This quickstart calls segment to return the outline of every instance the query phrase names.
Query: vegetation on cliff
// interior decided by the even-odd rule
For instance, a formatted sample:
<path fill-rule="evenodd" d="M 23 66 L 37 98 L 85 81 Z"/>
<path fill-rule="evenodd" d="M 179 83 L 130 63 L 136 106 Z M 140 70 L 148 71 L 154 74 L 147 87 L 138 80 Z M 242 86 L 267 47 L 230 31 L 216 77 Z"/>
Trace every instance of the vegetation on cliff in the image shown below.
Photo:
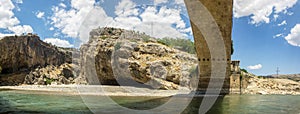
<path fill-rule="evenodd" d="M 139 83 L 159 89 L 178 89 L 179 86 L 189 87 L 192 73 L 196 70 L 197 62 L 197 58 L 195 54 L 186 53 L 188 52 L 195 53 L 190 50 L 194 49 L 192 42 L 184 39 L 171 39 L 167 38 L 163 39 L 157 39 L 149 36 L 143 33 L 121 29 L 105 27 L 107 28 L 102 28 L 94 29 L 90 34 L 91 37 L 87 44 L 82 45 L 80 49 L 81 51 L 81 67 L 82 71 L 80 77 L 86 77 L 86 72 L 90 69 L 85 66 L 92 66 L 88 59 L 95 58 L 96 73 L 101 84 L 118 85 L 117 80 L 122 80 L 126 84 L 130 84 L 132 80 Z M 187 45 L 181 45 L 187 43 Z M 91 82 L 92 80 L 87 80 Z"/>
<path fill-rule="evenodd" d="M 193 41 L 192 43 L 192 41 L 188 39 L 178 38 L 161 38 L 163 39 L 158 39 L 157 42 L 168 46 L 174 48 L 178 49 L 179 50 L 187 52 L 193 54 L 195 54 L 196 50 L 195 52 L 195 46 Z"/>

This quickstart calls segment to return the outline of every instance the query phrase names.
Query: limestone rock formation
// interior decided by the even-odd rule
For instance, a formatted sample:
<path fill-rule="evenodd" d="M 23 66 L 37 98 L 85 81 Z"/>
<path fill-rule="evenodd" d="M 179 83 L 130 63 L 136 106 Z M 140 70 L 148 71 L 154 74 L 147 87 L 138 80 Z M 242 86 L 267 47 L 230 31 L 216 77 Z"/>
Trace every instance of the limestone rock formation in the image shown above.
<path fill-rule="evenodd" d="M 78 68 L 78 66 L 71 64 L 66 63 L 59 66 L 49 65 L 47 67 L 41 68 L 37 68 L 33 71 L 30 72 L 25 78 L 24 84 L 35 85 L 56 85 L 67 84 L 71 84 L 75 83 L 75 79 L 78 72 L 76 72 Z"/>
<path fill-rule="evenodd" d="M 58 65 L 62 64 L 66 62 L 70 62 L 72 61 L 70 52 L 64 52 L 59 49 L 59 48 L 41 41 L 39 37 L 35 35 L 25 35 L 23 36 L 12 36 L 4 37 L 4 38 L 0 40 L 0 65 L 2 68 L 2 73 L 11 73 L 21 71 L 27 71 L 32 68 L 39 66 L 43 67 L 47 65 Z"/>
<path fill-rule="evenodd" d="M 266 78 L 254 76 L 251 77 L 250 76 L 248 82 L 249 84 L 246 89 L 245 87 L 244 93 L 247 94 L 285 94 L 296 95 L 300 95 L 300 82 L 298 82 L 288 79 L 270 78 Z"/>
<path fill-rule="evenodd" d="M 25 80 L 26 75 L 31 71 L 38 67 L 42 68 L 50 65 L 58 66 L 65 63 L 72 63 L 72 55 L 73 49 L 60 48 L 42 41 L 40 39 L 37 35 L 27 34 L 29 35 L 15 36 L 9 36 L 5 37 L 0 40 L 0 66 L 2 69 L 0 76 L 0 85 L 18 85 L 22 84 Z M 43 84 L 43 80 L 31 80 L 34 82 L 38 82 L 38 84 Z M 51 78 L 57 79 L 58 77 L 50 74 Z M 71 75 L 67 74 L 67 78 Z"/>
<path fill-rule="evenodd" d="M 81 49 L 81 77 L 86 77 L 89 70 L 84 66 L 90 64 L 89 59 L 94 59 L 96 68 L 97 76 L 101 84 L 120 85 L 129 84 L 133 81 L 144 84 L 150 86 L 154 88 L 163 89 L 178 89 L 179 85 L 188 87 L 190 84 L 190 78 L 191 74 L 197 67 L 197 60 L 196 55 L 181 51 L 178 50 L 159 43 L 153 38 L 142 33 L 138 33 L 133 31 L 129 31 L 121 29 L 111 28 L 103 28 L 99 29 L 95 29 L 90 33 L 91 37 L 87 44 L 82 45 Z M 121 84 L 117 81 L 126 82 Z M 92 82 L 94 80 L 87 80 L 88 82 Z"/>

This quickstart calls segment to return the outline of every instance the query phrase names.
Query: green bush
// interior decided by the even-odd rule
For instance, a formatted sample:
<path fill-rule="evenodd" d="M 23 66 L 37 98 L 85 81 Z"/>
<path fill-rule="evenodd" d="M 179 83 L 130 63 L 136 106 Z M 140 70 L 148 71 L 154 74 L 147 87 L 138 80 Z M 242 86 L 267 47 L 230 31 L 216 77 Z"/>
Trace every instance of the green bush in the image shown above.
<path fill-rule="evenodd" d="M 104 40 L 110 37 L 104 36 L 100 36 L 100 38 Z"/>
<path fill-rule="evenodd" d="M 145 42 L 149 42 L 150 40 L 150 36 L 142 36 L 142 40 Z"/>
<path fill-rule="evenodd" d="M 51 85 L 52 82 L 56 80 L 52 79 L 46 78 L 46 85 Z"/>
<path fill-rule="evenodd" d="M 121 47 L 121 42 L 117 42 L 114 47 L 116 49 L 114 50 L 119 50 Z"/>
<path fill-rule="evenodd" d="M 160 43 L 167 46 L 174 48 L 176 48 L 182 51 L 188 52 L 189 53 L 194 54 L 196 53 L 195 48 L 194 42 L 192 42 L 192 41 L 188 39 L 178 38 L 161 38 L 163 39 L 158 39 L 158 43 Z"/>
<path fill-rule="evenodd" d="M 247 73 L 249 72 L 245 69 L 242 69 L 240 70 L 246 73 Z"/>

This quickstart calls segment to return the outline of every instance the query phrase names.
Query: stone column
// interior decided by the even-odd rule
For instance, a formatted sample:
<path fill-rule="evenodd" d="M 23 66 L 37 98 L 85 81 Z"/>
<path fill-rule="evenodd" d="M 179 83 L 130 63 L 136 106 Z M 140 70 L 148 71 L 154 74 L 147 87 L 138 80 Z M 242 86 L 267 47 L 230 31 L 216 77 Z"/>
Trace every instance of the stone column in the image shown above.
<path fill-rule="evenodd" d="M 205 15 L 201 15 L 203 11 L 200 11 L 200 14 L 193 10 L 195 10 L 197 6 L 191 2 L 193 2 L 198 1 L 202 3 L 205 8 L 207 9 L 214 20 L 205 20 L 204 25 L 212 23 L 216 23 L 218 28 L 212 28 L 218 30 L 219 29 L 223 38 L 226 54 L 223 58 L 215 58 L 211 57 L 211 51 L 208 47 L 208 44 L 204 37 L 204 35 L 196 25 L 196 24 L 195 20 L 191 20 L 192 29 L 194 37 L 195 45 L 199 62 L 200 70 L 200 81 L 198 85 L 198 90 L 201 91 L 206 91 L 212 74 L 212 62 L 215 61 L 222 61 L 227 62 L 226 70 L 226 74 L 221 94 L 225 94 L 229 93 L 230 81 L 230 68 L 232 40 L 231 41 L 232 21 L 232 16 L 233 0 L 185 0 L 189 15 L 190 19 L 193 16 L 197 17 L 202 16 L 207 16 Z M 215 47 L 220 46 L 219 44 L 214 44 Z M 214 33 L 209 33 L 212 34 L 216 34 Z M 220 80 L 222 80 L 221 77 Z"/>

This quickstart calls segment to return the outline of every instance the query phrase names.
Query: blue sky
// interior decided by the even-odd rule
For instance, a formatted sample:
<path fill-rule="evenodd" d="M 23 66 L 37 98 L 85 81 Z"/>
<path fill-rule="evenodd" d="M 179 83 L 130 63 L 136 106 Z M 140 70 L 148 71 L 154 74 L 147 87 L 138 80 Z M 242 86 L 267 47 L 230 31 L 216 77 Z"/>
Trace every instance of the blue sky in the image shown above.
<path fill-rule="evenodd" d="M 87 0 L 84 2 L 78 0 L 0 0 L 0 36 L 19 34 L 30 32 L 36 33 L 45 41 L 63 47 L 73 47 L 75 43 L 88 41 L 88 37 L 85 37 L 91 29 L 99 27 L 108 26 L 116 27 L 140 31 L 156 37 L 185 37 L 193 40 L 191 29 L 186 10 L 183 0 L 114 0 Z M 233 29 L 232 36 L 235 51 L 232 57 L 233 60 L 241 60 L 241 67 L 246 69 L 251 72 L 258 75 L 274 74 L 277 67 L 279 67 L 282 74 L 288 74 L 299 73 L 300 59 L 300 4 L 298 0 L 243 0 L 234 0 L 234 6 Z M 92 23 L 85 23 L 89 27 L 82 30 L 82 24 L 86 20 Z M 92 14 L 88 13 L 93 9 L 96 13 Z M 151 24 L 153 24 L 154 30 L 151 30 Z"/>

